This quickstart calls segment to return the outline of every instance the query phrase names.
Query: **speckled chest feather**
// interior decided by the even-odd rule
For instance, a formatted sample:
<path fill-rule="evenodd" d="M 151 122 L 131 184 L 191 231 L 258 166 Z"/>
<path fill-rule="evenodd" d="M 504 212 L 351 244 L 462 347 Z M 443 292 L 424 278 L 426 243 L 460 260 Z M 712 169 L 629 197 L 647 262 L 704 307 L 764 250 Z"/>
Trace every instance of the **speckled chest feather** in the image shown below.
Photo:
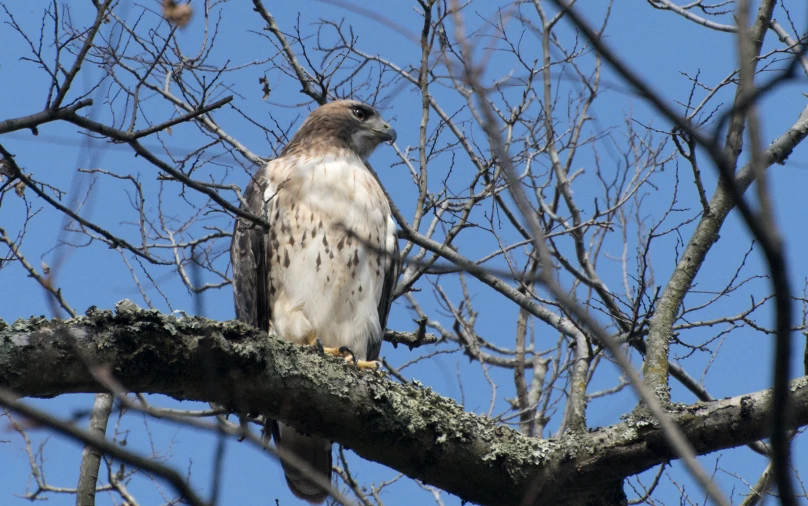
<path fill-rule="evenodd" d="M 268 243 L 270 253 L 269 296 L 272 330 L 288 340 L 302 344 L 310 344 L 318 337 L 326 347 L 348 346 L 360 357 L 367 357 L 368 342 L 380 343 L 382 330 L 378 312 L 385 275 L 390 266 L 395 242 L 395 232 L 388 202 L 378 182 L 359 157 L 345 149 L 325 156 L 309 157 L 302 155 L 279 159 L 265 166 L 267 184 L 263 193 L 267 219 L 271 226 Z"/>

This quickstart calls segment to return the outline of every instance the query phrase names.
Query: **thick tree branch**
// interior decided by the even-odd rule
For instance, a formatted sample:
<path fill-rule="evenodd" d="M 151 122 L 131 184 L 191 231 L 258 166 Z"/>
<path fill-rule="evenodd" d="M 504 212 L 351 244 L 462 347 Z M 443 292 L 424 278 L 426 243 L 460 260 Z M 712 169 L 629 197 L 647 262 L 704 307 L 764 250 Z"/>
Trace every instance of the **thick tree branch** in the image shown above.
<path fill-rule="evenodd" d="M 235 322 L 218 323 L 200 318 L 176 318 L 126 305 L 117 313 L 91 309 L 86 316 L 64 321 L 35 318 L 17 321 L 10 326 L 0 321 L 0 386 L 23 396 L 52 396 L 66 393 L 102 391 L 86 364 L 104 364 L 121 384 L 133 392 L 160 393 L 182 400 L 208 401 L 227 405 L 237 411 L 258 411 L 309 432 L 322 434 L 349 447 L 364 458 L 379 462 L 479 504 L 520 504 L 529 495 L 542 504 L 568 504 L 578 494 L 587 493 L 672 458 L 659 428 L 652 419 L 630 417 L 618 425 L 556 440 L 530 438 L 486 418 L 465 412 L 461 406 L 419 386 L 394 383 L 369 372 L 360 372 L 340 360 L 322 356 L 313 348 L 298 347 Z M 700 455 L 750 442 L 768 435 L 771 390 L 678 408 L 670 414 Z M 796 425 L 808 425 L 808 377 L 791 382 Z"/>

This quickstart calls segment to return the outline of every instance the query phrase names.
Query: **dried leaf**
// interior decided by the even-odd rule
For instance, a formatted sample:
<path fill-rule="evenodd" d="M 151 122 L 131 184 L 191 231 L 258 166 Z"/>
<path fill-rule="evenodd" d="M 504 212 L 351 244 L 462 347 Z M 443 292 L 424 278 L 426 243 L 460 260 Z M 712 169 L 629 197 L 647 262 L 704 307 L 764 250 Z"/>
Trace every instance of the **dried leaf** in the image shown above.
<path fill-rule="evenodd" d="M 165 19 L 171 23 L 181 27 L 186 26 L 190 21 L 192 14 L 192 8 L 188 3 L 178 4 L 173 0 L 163 0 L 163 10 Z"/>
<path fill-rule="evenodd" d="M 19 181 L 15 186 L 15 192 L 17 196 L 21 198 L 23 197 L 26 186 L 24 182 L 23 181 Z"/>
<path fill-rule="evenodd" d="M 270 97 L 271 89 L 268 83 L 268 79 L 264 76 L 264 77 L 259 78 L 259 84 L 262 84 L 262 89 L 263 93 L 262 100 L 266 100 Z"/>

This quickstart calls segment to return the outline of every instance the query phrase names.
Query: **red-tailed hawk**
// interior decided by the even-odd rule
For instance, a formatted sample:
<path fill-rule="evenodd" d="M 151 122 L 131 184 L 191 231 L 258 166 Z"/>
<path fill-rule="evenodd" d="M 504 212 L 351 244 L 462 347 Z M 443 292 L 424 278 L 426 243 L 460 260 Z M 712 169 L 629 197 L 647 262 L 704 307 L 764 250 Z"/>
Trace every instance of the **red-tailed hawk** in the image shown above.
<path fill-rule="evenodd" d="M 249 211 L 264 218 L 270 225 L 268 232 L 244 219 L 237 220 L 231 250 L 236 315 L 239 320 L 298 344 L 311 345 L 318 341 L 331 352 L 347 346 L 362 367 L 377 360 L 398 274 L 398 246 L 389 204 L 381 187 L 366 160 L 382 141 L 395 141 L 396 133 L 373 108 L 357 101 L 343 100 L 329 103 L 313 111 L 278 157 L 257 172 L 247 187 L 244 196 Z M 273 421 L 273 438 L 276 444 L 307 462 L 330 480 L 331 472 L 331 442 L 320 437 L 301 434 L 289 426 Z M 308 477 L 282 461 L 288 485 L 294 494 L 313 503 L 323 502 L 328 494 Z"/>

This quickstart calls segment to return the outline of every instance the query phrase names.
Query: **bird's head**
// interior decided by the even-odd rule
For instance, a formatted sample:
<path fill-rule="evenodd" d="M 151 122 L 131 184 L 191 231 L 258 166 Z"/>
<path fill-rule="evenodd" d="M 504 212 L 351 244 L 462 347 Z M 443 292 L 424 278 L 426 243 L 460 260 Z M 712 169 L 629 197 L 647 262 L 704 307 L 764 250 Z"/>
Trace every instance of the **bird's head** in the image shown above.
<path fill-rule="evenodd" d="M 338 100 L 324 105 L 311 112 L 306 120 L 287 147 L 287 151 L 292 147 L 300 148 L 307 143 L 316 142 L 326 142 L 337 146 L 350 148 L 358 154 L 365 161 L 379 144 L 386 141 L 395 142 L 397 136 L 396 132 L 379 114 L 375 109 L 361 102 L 353 100 Z"/>

